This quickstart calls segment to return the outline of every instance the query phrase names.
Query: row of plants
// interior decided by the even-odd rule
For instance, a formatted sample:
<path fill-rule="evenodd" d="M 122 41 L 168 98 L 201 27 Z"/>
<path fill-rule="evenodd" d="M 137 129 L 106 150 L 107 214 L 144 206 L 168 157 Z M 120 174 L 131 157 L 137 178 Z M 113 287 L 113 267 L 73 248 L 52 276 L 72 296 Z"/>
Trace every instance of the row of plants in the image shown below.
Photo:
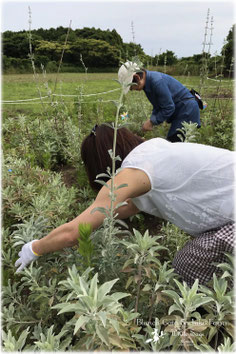
<path fill-rule="evenodd" d="M 215 350 L 222 351 L 232 351 L 233 321 L 233 292 L 228 286 L 233 276 L 233 265 L 228 263 L 218 265 L 225 271 L 221 279 L 214 276 L 212 287 L 199 286 L 197 279 L 191 288 L 177 279 L 168 261 L 161 262 L 159 253 L 163 247 L 159 244 L 161 236 L 152 237 L 147 232 L 143 235 L 134 229 L 133 236 L 129 240 L 120 242 L 117 250 L 123 253 L 118 262 L 114 262 L 120 278 L 114 278 L 114 274 L 101 272 L 96 253 L 102 251 L 94 246 L 90 259 L 95 267 L 86 267 L 87 259 L 80 250 L 65 251 L 59 255 L 50 256 L 33 264 L 13 281 L 9 280 L 4 288 L 3 303 L 3 319 L 4 323 L 3 340 L 3 348 L 7 351 L 38 350 L 42 351 L 131 350 L 160 351 L 164 350 L 207 351 Z M 13 236 L 13 254 L 18 245 L 23 243 L 22 232 L 18 229 Z M 41 222 L 35 220 L 35 225 Z M 228 258 L 232 263 L 232 256 Z M 86 229 L 84 237 L 86 240 Z"/>

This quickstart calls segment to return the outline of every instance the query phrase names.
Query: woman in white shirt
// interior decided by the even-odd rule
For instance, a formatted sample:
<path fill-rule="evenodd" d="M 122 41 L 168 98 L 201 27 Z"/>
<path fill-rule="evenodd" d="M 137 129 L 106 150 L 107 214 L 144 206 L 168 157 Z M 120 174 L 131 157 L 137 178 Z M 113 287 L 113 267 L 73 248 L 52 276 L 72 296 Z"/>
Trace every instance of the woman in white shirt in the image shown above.
<path fill-rule="evenodd" d="M 121 161 L 116 161 L 116 169 L 121 168 L 115 177 L 115 185 L 127 184 L 129 186 L 117 189 L 115 205 L 122 202 L 126 201 L 127 205 L 120 207 L 118 211 L 120 219 L 124 219 L 141 211 L 160 217 L 173 223 L 191 235 L 196 236 L 175 257 L 173 265 L 176 271 L 190 285 L 198 278 L 200 283 L 204 283 L 209 280 L 216 268 L 211 262 L 221 262 L 224 258 L 224 252 L 233 252 L 234 223 L 234 163 L 235 153 L 231 151 L 203 145 L 190 143 L 172 143 L 160 138 L 156 138 L 145 141 L 125 128 L 119 128 L 117 138 L 116 155 L 120 155 Z M 109 190 L 95 182 L 96 176 L 101 173 L 105 173 L 108 166 L 111 166 L 111 159 L 108 150 L 112 149 L 114 130 L 110 127 L 103 124 L 93 128 L 91 134 L 85 138 L 81 148 L 81 153 L 91 186 L 98 191 L 96 199 L 86 210 L 73 220 L 57 228 L 40 240 L 34 240 L 24 245 L 16 262 L 19 271 L 40 255 L 76 245 L 78 237 L 78 224 L 83 223 L 88 223 L 92 225 L 93 231 L 103 224 L 104 216 L 99 210 L 91 214 L 92 210 L 97 207 L 105 207 L 110 204 Z"/>

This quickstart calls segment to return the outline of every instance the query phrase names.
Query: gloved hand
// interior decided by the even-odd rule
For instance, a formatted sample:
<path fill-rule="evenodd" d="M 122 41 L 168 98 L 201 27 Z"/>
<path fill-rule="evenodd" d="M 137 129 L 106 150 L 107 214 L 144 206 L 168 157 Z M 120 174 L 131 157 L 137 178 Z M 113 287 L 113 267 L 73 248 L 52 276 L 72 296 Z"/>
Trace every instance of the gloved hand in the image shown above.
<path fill-rule="evenodd" d="M 15 267 L 19 266 L 16 271 L 16 273 L 20 272 L 22 270 L 30 263 L 34 260 L 38 259 L 38 257 L 40 256 L 33 252 L 32 247 L 32 243 L 37 240 L 33 240 L 33 241 L 26 243 L 18 254 L 19 258 L 20 257 L 15 263 Z"/>

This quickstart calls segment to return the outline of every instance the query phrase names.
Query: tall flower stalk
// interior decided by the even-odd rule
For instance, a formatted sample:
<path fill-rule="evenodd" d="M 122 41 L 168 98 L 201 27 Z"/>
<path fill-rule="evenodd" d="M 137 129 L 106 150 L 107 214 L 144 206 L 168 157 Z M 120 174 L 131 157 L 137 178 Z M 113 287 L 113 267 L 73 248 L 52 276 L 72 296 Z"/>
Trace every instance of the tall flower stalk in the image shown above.
<path fill-rule="evenodd" d="M 123 105 L 123 98 L 128 86 L 131 86 L 132 83 L 128 83 L 124 81 L 122 82 L 118 81 L 121 86 L 121 91 L 120 95 L 119 100 L 114 102 L 116 106 L 117 107 L 115 120 L 113 128 L 114 130 L 113 142 L 113 146 L 112 151 L 109 152 L 112 160 L 111 181 L 110 193 L 111 197 L 111 203 L 110 210 L 111 216 L 110 227 L 112 228 L 114 227 L 115 211 L 117 208 L 121 206 L 121 204 L 115 208 L 114 205 L 116 198 L 115 191 L 125 185 L 120 186 L 116 187 L 114 183 L 114 181 L 115 177 L 118 172 L 117 170 L 116 172 L 116 161 L 121 159 L 120 158 L 120 157 L 116 155 L 117 131 L 122 125 L 117 124 L 119 123 L 120 110 Z M 135 63 L 130 62 L 131 65 L 126 69 L 134 73 L 137 71 L 137 64 Z"/>
<path fill-rule="evenodd" d="M 126 201 L 116 204 L 116 191 L 121 188 L 127 186 L 127 184 L 115 185 L 115 177 L 120 170 L 116 170 L 116 161 L 121 161 L 120 156 L 116 156 L 117 132 L 123 125 L 119 121 L 121 107 L 123 106 L 123 99 L 124 95 L 127 90 L 127 86 L 131 86 L 131 83 L 123 82 L 118 81 L 121 86 L 121 91 L 119 99 L 113 102 L 117 108 L 114 122 L 112 123 L 112 127 L 114 130 L 112 150 L 111 148 L 108 152 L 112 161 L 110 169 L 108 166 L 106 173 L 98 174 L 96 181 L 109 189 L 110 201 L 110 206 L 105 208 L 101 207 L 96 208 L 91 212 L 99 211 L 105 215 L 105 217 L 102 230 L 97 230 L 93 236 L 93 238 L 99 237 L 99 243 L 102 248 L 102 252 L 103 258 L 100 264 L 100 271 L 106 270 L 106 265 L 109 264 L 111 274 L 116 275 L 117 263 L 117 255 L 120 244 L 116 236 L 121 233 L 123 234 L 129 232 L 126 230 L 120 230 L 120 225 L 127 228 L 126 223 L 121 220 L 117 219 L 118 214 L 116 211 L 122 206 L 126 205 Z M 106 177 L 111 181 L 110 185 L 98 178 Z M 137 71 L 137 67 L 132 67 L 127 69 L 133 72 Z"/>
<path fill-rule="evenodd" d="M 114 203 L 116 199 L 115 196 L 115 189 L 114 180 L 116 173 L 115 165 L 118 157 L 116 157 L 116 146 L 117 138 L 118 122 L 120 111 L 121 108 L 123 104 L 123 100 L 124 92 L 122 88 L 119 100 L 117 104 L 116 119 L 115 117 L 114 127 L 113 146 L 112 152 L 111 153 L 112 163 L 111 182 L 111 213 L 113 216 L 114 219 Z"/>

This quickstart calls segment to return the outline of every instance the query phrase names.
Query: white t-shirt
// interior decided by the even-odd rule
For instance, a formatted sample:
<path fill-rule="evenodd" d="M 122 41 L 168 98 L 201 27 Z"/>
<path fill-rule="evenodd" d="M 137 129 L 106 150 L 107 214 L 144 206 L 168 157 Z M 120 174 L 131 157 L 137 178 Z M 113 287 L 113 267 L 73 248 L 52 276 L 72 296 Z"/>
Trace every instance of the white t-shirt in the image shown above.
<path fill-rule="evenodd" d="M 152 215 L 160 217 L 173 223 L 189 234 L 194 235 L 226 224 L 230 222 L 234 221 L 234 165 L 235 153 L 231 151 L 204 145 L 192 143 L 171 143 L 166 140 L 159 138 L 153 138 L 139 145 L 129 153 L 122 163 L 122 168 L 134 168 L 139 169 L 145 172 L 149 178 L 151 185 L 150 191 L 143 195 L 132 200 L 138 209 Z"/>

